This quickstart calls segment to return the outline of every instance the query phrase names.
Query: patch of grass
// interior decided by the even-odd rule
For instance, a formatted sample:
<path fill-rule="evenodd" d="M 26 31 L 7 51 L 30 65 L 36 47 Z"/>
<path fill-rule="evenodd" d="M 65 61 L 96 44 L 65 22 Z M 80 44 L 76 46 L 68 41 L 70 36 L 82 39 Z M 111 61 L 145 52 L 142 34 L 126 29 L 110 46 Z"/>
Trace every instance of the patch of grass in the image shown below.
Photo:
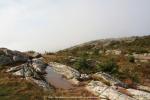
<path fill-rule="evenodd" d="M 17 77 L 12 76 L 2 71 L 0 71 L 0 100 L 13 100 L 11 99 L 16 100 L 36 100 L 34 99 L 39 100 L 43 100 L 43 96 L 49 94 L 45 92 L 40 88 L 36 85 L 23 79 L 21 79 Z"/>
<path fill-rule="evenodd" d="M 105 72 L 110 74 L 114 74 L 118 73 L 118 66 L 115 61 L 114 61 L 111 59 L 106 61 L 105 62 L 100 64 L 97 66 L 97 70 L 100 71 Z"/>

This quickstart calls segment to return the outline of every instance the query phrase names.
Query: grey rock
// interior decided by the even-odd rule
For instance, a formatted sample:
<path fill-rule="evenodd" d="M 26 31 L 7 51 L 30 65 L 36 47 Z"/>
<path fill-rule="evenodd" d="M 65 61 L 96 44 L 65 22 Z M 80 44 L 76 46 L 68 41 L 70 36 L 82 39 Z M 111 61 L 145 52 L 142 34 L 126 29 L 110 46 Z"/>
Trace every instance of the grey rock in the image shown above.
<path fill-rule="evenodd" d="M 61 74 L 65 76 L 67 79 L 71 79 L 75 78 L 76 79 L 80 78 L 80 73 L 76 70 L 68 66 L 58 63 L 54 62 L 50 62 L 49 64 L 52 68 L 53 66 L 54 71 L 56 71 L 56 72 Z"/>
<path fill-rule="evenodd" d="M 15 66 L 17 67 L 12 67 L 6 70 L 6 72 L 14 72 L 19 70 L 22 69 L 22 66 Z"/>
<path fill-rule="evenodd" d="M 15 55 L 14 57 L 13 55 L 13 61 L 16 62 L 25 62 L 29 59 L 27 57 L 19 55 Z"/>
<path fill-rule="evenodd" d="M 106 100 L 137 100 L 133 98 L 128 96 L 128 95 L 123 94 L 117 91 L 117 90 L 110 86 L 108 86 L 104 84 L 99 81 L 91 81 L 86 87 L 86 89 L 93 93 L 101 98 L 105 99 Z"/>
<path fill-rule="evenodd" d="M 48 64 L 45 63 L 42 59 L 43 58 L 36 58 L 32 60 L 32 66 L 36 71 L 41 73 L 45 73 L 45 70 L 48 65 Z"/>
<path fill-rule="evenodd" d="M 82 80 L 89 80 L 90 78 L 90 76 L 86 74 L 81 74 L 79 79 Z"/>
<path fill-rule="evenodd" d="M 137 88 L 138 90 L 142 90 L 145 91 L 150 92 L 150 87 L 141 85 L 138 85 Z"/>
<path fill-rule="evenodd" d="M 30 66 L 29 67 L 27 63 L 21 65 L 20 66 L 12 67 L 6 70 L 8 71 L 5 72 L 12 72 L 14 76 L 15 75 L 25 77 L 31 77 L 33 75 L 33 71 Z"/>
<path fill-rule="evenodd" d="M 0 55 L 0 64 L 1 66 L 9 64 L 13 63 L 12 62 L 12 61 L 10 57 L 4 55 Z"/>
<path fill-rule="evenodd" d="M 31 63 L 32 62 L 28 62 L 24 64 L 18 66 L 12 67 L 6 70 L 6 72 L 9 72 L 13 74 L 11 75 L 20 76 L 28 80 L 29 79 L 33 82 L 42 87 L 45 89 L 49 89 L 50 86 L 49 85 L 47 82 L 48 81 L 44 79 L 46 78 L 38 72 L 40 71 L 35 70 Z M 40 67 L 40 64 L 43 62 L 39 62 L 41 63 L 37 66 Z M 44 62 L 43 64 L 45 64 Z"/>
<path fill-rule="evenodd" d="M 110 85 L 113 85 L 111 86 L 116 85 L 117 85 L 121 87 L 127 88 L 128 87 L 127 84 L 126 84 L 122 82 L 116 78 L 106 73 L 102 72 L 98 72 L 94 74 L 93 77 L 99 78 L 105 80 L 105 81 L 110 83 Z"/>
<path fill-rule="evenodd" d="M 35 83 L 39 86 L 44 88 L 46 90 L 50 90 L 51 89 L 50 85 L 46 82 L 42 80 L 37 80 L 33 78 L 29 77 L 26 78 L 26 79 L 31 81 Z"/>
<path fill-rule="evenodd" d="M 6 54 L 4 55 L 11 56 L 13 55 L 13 51 L 10 50 L 6 48 L 2 48 L 4 49 L 0 49 Z"/>
<path fill-rule="evenodd" d="M 132 93 L 133 97 L 137 99 L 138 100 L 150 100 L 150 93 L 138 90 L 132 89 L 127 89 L 130 93 L 131 95 Z"/>
<path fill-rule="evenodd" d="M 55 72 L 64 76 L 66 77 L 64 78 L 66 78 L 71 82 L 73 83 L 71 84 L 79 85 L 79 81 L 78 80 L 80 77 L 80 73 L 76 70 L 68 66 L 58 63 L 54 62 L 50 62 L 49 65 L 50 66 L 52 67 Z"/>
<path fill-rule="evenodd" d="M 29 57 L 25 54 L 21 52 L 17 51 L 13 51 L 5 48 L 0 48 L 0 65 L 5 65 L 18 62 L 26 62 L 27 61 Z"/>

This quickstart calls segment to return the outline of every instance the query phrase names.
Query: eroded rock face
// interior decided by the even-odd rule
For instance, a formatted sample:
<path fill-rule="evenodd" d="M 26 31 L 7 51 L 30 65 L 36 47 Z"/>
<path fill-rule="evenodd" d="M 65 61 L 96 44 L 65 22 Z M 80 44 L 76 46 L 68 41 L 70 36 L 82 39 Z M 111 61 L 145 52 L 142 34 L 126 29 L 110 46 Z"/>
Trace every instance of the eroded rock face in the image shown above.
<path fill-rule="evenodd" d="M 18 51 L 14 51 L 4 48 L 0 48 L 0 65 L 3 65 L 1 66 L 6 65 L 18 62 L 26 62 L 27 61 L 29 57 L 25 54 Z"/>

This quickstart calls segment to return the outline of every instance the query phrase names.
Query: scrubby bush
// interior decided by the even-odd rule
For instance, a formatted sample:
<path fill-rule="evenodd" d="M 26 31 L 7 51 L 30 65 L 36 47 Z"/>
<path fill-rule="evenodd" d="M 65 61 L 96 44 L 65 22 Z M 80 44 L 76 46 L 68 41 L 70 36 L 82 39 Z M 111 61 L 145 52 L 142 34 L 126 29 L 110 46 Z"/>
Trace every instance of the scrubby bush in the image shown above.
<path fill-rule="evenodd" d="M 134 53 L 138 54 L 149 53 L 149 52 L 146 48 L 142 47 L 139 48 L 139 46 L 133 46 L 129 48 L 128 49 L 128 50 L 130 54 Z"/>
<path fill-rule="evenodd" d="M 75 62 L 73 66 L 76 67 L 74 68 L 80 71 L 80 72 L 84 72 L 88 70 L 89 68 L 89 66 L 87 60 L 83 57 L 80 58 Z"/>
<path fill-rule="evenodd" d="M 100 71 L 105 72 L 111 74 L 116 74 L 118 71 L 118 66 L 113 60 L 109 60 L 105 62 L 101 64 L 100 64 L 97 66 L 97 70 Z"/>

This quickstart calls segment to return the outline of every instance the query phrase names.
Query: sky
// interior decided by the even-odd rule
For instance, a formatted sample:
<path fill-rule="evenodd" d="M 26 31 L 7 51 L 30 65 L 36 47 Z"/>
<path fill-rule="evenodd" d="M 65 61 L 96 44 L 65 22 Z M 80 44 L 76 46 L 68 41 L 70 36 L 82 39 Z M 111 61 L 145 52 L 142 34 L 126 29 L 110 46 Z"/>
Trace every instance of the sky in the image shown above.
<path fill-rule="evenodd" d="M 5 47 L 14 50 L 19 50 L 23 51 L 34 50 L 40 52 L 50 51 L 51 52 L 57 51 L 72 46 L 82 43 L 97 39 L 112 38 L 122 37 L 137 36 L 150 35 L 150 0 L 0 0 L 0 47 Z"/>

